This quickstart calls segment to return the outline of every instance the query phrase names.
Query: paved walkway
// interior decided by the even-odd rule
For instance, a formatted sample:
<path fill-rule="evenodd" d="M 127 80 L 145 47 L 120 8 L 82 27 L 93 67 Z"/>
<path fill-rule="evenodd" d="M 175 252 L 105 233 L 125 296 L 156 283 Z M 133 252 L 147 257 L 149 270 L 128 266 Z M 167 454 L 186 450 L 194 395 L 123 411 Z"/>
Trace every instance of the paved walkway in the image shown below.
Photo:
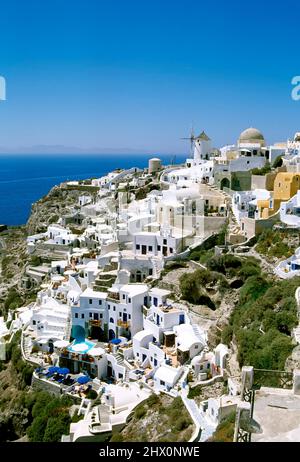
<path fill-rule="evenodd" d="M 215 430 L 215 426 L 209 424 L 207 421 L 194 400 L 187 397 L 188 392 L 183 388 L 181 396 L 184 403 L 191 417 L 195 424 L 200 427 L 201 431 L 198 441 L 203 442 L 207 440 L 207 439 L 211 437 Z"/>

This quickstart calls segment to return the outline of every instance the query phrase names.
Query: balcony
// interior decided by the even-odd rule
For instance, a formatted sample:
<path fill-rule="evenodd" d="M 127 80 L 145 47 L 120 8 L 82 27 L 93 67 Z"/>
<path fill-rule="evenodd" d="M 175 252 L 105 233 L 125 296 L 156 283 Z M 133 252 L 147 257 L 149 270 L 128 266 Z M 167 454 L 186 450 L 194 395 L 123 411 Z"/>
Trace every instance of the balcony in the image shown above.
<path fill-rule="evenodd" d="M 130 327 L 130 323 L 127 321 L 118 320 L 117 323 L 118 326 L 121 327 L 125 328 L 125 329 Z"/>
<path fill-rule="evenodd" d="M 100 320 L 91 319 L 90 321 L 89 319 L 89 325 L 95 327 L 101 327 L 102 323 L 102 321 Z"/>

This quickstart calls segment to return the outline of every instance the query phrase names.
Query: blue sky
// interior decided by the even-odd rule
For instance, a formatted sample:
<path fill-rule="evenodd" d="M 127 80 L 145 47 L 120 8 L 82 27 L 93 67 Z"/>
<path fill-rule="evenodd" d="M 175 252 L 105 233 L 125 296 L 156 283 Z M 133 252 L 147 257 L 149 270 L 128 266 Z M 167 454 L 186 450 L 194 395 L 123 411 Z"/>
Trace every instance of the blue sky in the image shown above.
<path fill-rule="evenodd" d="M 291 77 L 300 75 L 299 52 L 300 39 L 299 30 L 300 5 L 298 1 L 272 2 L 213 1 L 125 0 L 28 0 L 24 2 L 11 0 L 1 3 L 0 32 L 0 74 L 7 80 L 7 100 L 0 103 L 0 146 L 65 145 L 83 148 L 93 147 L 162 152 L 184 152 L 189 147 L 178 138 L 187 135 L 193 123 L 196 131 L 205 129 L 216 146 L 234 142 L 245 127 L 254 126 L 262 130 L 269 142 L 284 140 L 300 128 L 300 101 L 296 102 L 291 99 Z"/>

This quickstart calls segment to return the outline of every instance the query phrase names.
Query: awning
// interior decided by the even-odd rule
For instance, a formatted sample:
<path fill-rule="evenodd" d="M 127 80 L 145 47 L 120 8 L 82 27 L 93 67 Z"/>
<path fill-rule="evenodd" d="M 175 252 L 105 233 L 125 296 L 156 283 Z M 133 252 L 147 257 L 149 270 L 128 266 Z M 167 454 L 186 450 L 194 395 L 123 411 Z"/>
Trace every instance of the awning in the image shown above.
<path fill-rule="evenodd" d="M 117 345 L 121 343 L 123 341 L 121 339 L 117 338 L 113 339 L 109 342 L 116 345 Z"/>
<path fill-rule="evenodd" d="M 60 368 L 56 366 L 51 366 L 50 368 L 49 366 L 48 372 L 52 374 L 57 373 Z"/>
<path fill-rule="evenodd" d="M 58 340 L 56 341 L 55 341 L 53 345 L 55 346 L 53 347 L 59 348 L 63 348 L 69 345 L 70 342 L 69 342 L 65 340 Z"/>
<path fill-rule="evenodd" d="M 91 379 L 87 376 L 82 376 L 78 377 L 77 381 L 79 384 L 83 384 L 88 383 Z"/>
<path fill-rule="evenodd" d="M 59 368 L 57 372 L 59 373 L 57 374 L 65 375 L 70 373 L 70 370 L 67 368 Z"/>

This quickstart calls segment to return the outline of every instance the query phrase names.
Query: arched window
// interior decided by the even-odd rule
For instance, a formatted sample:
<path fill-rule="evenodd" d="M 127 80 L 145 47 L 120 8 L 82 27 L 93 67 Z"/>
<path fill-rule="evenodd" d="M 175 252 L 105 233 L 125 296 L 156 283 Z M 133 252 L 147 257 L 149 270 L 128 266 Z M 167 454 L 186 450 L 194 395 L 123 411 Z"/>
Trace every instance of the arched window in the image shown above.
<path fill-rule="evenodd" d="M 112 318 L 110 318 L 110 323 L 114 323 L 114 319 Z"/>

